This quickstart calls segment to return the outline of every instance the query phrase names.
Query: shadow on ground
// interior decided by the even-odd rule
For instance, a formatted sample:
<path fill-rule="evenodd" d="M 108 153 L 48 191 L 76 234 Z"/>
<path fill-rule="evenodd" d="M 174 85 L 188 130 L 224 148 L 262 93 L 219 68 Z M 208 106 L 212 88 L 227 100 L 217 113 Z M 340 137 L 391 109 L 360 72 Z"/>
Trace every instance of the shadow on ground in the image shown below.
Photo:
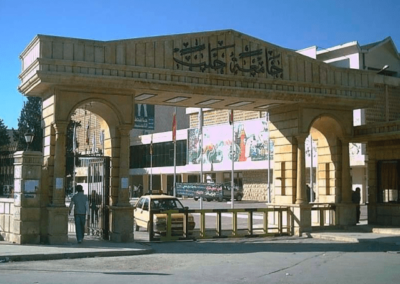
<path fill-rule="evenodd" d="M 392 243 L 376 242 L 376 239 L 373 240 L 365 239 L 358 243 L 354 243 L 336 242 L 320 240 L 309 238 L 302 238 L 283 237 L 279 238 L 273 238 L 230 240 L 214 240 L 186 242 L 156 243 L 147 244 L 153 249 L 155 253 L 162 253 L 169 254 L 173 253 L 182 254 L 232 254 L 249 253 L 272 252 L 287 253 L 340 251 L 341 252 L 363 252 L 396 251 L 400 250 L 400 246 Z M 384 241 L 390 242 L 392 237 L 384 237 Z M 394 237 L 392 239 L 399 239 Z"/>

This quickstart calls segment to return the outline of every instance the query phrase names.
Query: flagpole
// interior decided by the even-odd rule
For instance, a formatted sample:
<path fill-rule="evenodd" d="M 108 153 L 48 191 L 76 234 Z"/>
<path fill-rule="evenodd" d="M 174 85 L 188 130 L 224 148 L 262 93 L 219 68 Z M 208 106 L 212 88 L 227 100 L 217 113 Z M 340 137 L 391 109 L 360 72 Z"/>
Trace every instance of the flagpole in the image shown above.
<path fill-rule="evenodd" d="M 234 125 L 233 110 L 230 110 L 230 116 L 229 120 L 232 126 L 232 134 L 231 153 L 232 166 L 231 181 L 231 207 L 233 210 L 234 206 L 234 164 L 235 154 L 235 150 L 234 145 L 235 147 L 234 138 Z"/>
<path fill-rule="evenodd" d="M 73 183 L 72 188 L 73 194 L 75 194 L 75 190 L 76 176 L 75 172 L 76 170 L 76 123 L 74 120 L 73 137 Z"/>
<path fill-rule="evenodd" d="M 200 182 L 203 183 L 203 137 L 204 139 L 203 130 L 203 112 L 202 108 L 200 108 L 199 119 L 200 129 L 201 141 L 200 145 L 201 157 L 201 163 L 200 178 Z M 200 209 L 203 209 L 203 199 L 204 198 L 200 197 Z"/>
<path fill-rule="evenodd" d="M 271 150 L 270 139 L 269 124 L 270 126 L 269 119 L 269 112 L 266 112 L 267 125 L 268 137 L 267 144 L 268 142 L 268 185 L 267 189 L 268 193 L 267 192 L 268 198 L 268 203 L 271 203 L 271 176 L 270 172 L 271 160 L 270 162 L 271 156 Z"/>
<path fill-rule="evenodd" d="M 313 140 L 311 134 L 310 135 L 310 154 L 311 152 L 310 161 L 310 184 L 311 182 L 310 191 L 310 202 L 314 202 L 313 197 Z"/>
<path fill-rule="evenodd" d="M 104 130 L 102 130 L 100 136 L 100 140 L 102 148 L 103 156 L 105 156 L 104 141 Z"/>
<path fill-rule="evenodd" d="M 173 196 L 176 197 L 176 137 L 177 123 L 176 116 L 177 112 L 177 108 L 175 105 L 173 120 L 173 130 L 174 154 L 174 171 L 173 188 Z"/>
<path fill-rule="evenodd" d="M 151 134 L 151 139 L 150 150 L 151 160 L 150 179 L 150 196 L 152 193 L 152 164 L 153 148 L 152 150 L 153 146 L 153 134 Z"/>

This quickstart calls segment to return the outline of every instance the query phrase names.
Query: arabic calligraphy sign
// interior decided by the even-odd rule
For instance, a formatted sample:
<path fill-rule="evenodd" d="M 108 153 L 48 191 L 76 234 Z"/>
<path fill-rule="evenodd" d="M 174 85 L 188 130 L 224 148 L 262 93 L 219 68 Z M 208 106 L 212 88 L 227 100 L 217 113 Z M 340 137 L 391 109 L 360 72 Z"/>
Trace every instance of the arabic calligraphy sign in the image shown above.
<path fill-rule="evenodd" d="M 274 78 L 283 78 L 283 72 L 281 54 L 277 49 L 271 49 L 263 48 L 252 50 L 246 45 L 243 52 L 236 54 L 235 49 L 235 44 L 224 45 L 224 41 L 218 41 L 215 47 L 210 44 L 200 44 L 196 38 L 194 46 L 190 46 L 189 42 L 184 42 L 182 48 L 175 48 L 173 51 L 174 54 L 173 59 L 178 69 L 182 66 L 187 67 L 189 71 L 199 71 L 204 72 L 207 70 L 213 70 L 220 74 L 224 74 L 225 67 L 230 67 L 226 69 L 232 74 L 237 75 L 239 71 L 254 77 L 258 74 L 265 73 Z"/>

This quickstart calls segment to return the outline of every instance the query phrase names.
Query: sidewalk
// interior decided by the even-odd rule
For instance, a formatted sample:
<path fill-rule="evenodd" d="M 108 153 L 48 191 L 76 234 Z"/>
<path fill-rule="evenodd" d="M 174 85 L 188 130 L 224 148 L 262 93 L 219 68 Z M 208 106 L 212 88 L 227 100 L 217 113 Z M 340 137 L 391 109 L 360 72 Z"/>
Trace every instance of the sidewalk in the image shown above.
<path fill-rule="evenodd" d="M 124 256 L 139 255 L 152 253 L 153 251 L 150 247 L 136 242 L 126 243 L 116 243 L 99 239 L 96 237 L 86 235 L 84 241 L 80 244 L 77 243 L 74 233 L 68 236 L 68 243 L 60 245 L 20 245 L 9 243 L 4 241 L 0 241 L 0 262 L 17 261 L 48 260 L 96 257 Z"/>
<path fill-rule="evenodd" d="M 130 243 L 115 243 L 98 239 L 92 236 L 85 236 L 85 241 L 81 244 L 77 244 L 74 235 L 70 233 L 68 243 L 61 245 L 18 245 L 0 241 L 0 262 L 17 261 L 49 260 L 94 257 L 127 256 L 147 254 L 154 253 L 150 246 L 143 243 L 134 242 Z M 398 245 L 400 250 L 400 228 L 396 228 L 374 227 L 366 224 L 366 221 L 362 221 L 360 225 L 349 227 L 344 230 L 330 230 L 315 232 L 311 233 L 310 237 L 318 239 L 322 239 L 330 241 L 335 241 L 355 243 L 368 242 L 382 243 L 394 245 Z"/>
<path fill-rule="evenodd" d="M 369 242 L 375 242 L 395 245 L 399 245 L 399 251 L 400 249 L 400 228 L 388 227 L 383 227 L 368 225 L 366 221 L 361 221 L 359 225 L 355 226 L 350 226 L 343 230 L 326 230 L 316 231 L 310 234 L 312 238 L 328 240 L 354 243 Z"/>

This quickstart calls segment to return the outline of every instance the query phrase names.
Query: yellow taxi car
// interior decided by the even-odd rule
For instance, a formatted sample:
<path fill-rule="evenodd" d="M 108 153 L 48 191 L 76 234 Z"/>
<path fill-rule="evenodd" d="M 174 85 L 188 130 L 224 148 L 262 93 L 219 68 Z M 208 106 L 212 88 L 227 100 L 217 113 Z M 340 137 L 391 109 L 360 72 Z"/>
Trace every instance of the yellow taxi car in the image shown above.
<path fill-rule="evenodd" d="M 135 230 L 139 231 L 140 226 L 149 231 L 150 212 L 154 210 L 175 210 L 184 209 L 184 207 L 180 201 L 175 197 L 167 195 L 146 195 L 139 199 L 134 207 L 134 214 Z M 157 234 L 166 234 L 167 228 L 167 213 L 157 213 L 153 215 L 153 231 Z M 171 224 L 171 233 L 174 235 L 183 235 L 183 227 L 184 213 L 174 213 L 170 215 L 172 219 Z M 188 214 L 188 233 L 192 234 L 195 226 L 194 217 L 190 214 Z"/>

